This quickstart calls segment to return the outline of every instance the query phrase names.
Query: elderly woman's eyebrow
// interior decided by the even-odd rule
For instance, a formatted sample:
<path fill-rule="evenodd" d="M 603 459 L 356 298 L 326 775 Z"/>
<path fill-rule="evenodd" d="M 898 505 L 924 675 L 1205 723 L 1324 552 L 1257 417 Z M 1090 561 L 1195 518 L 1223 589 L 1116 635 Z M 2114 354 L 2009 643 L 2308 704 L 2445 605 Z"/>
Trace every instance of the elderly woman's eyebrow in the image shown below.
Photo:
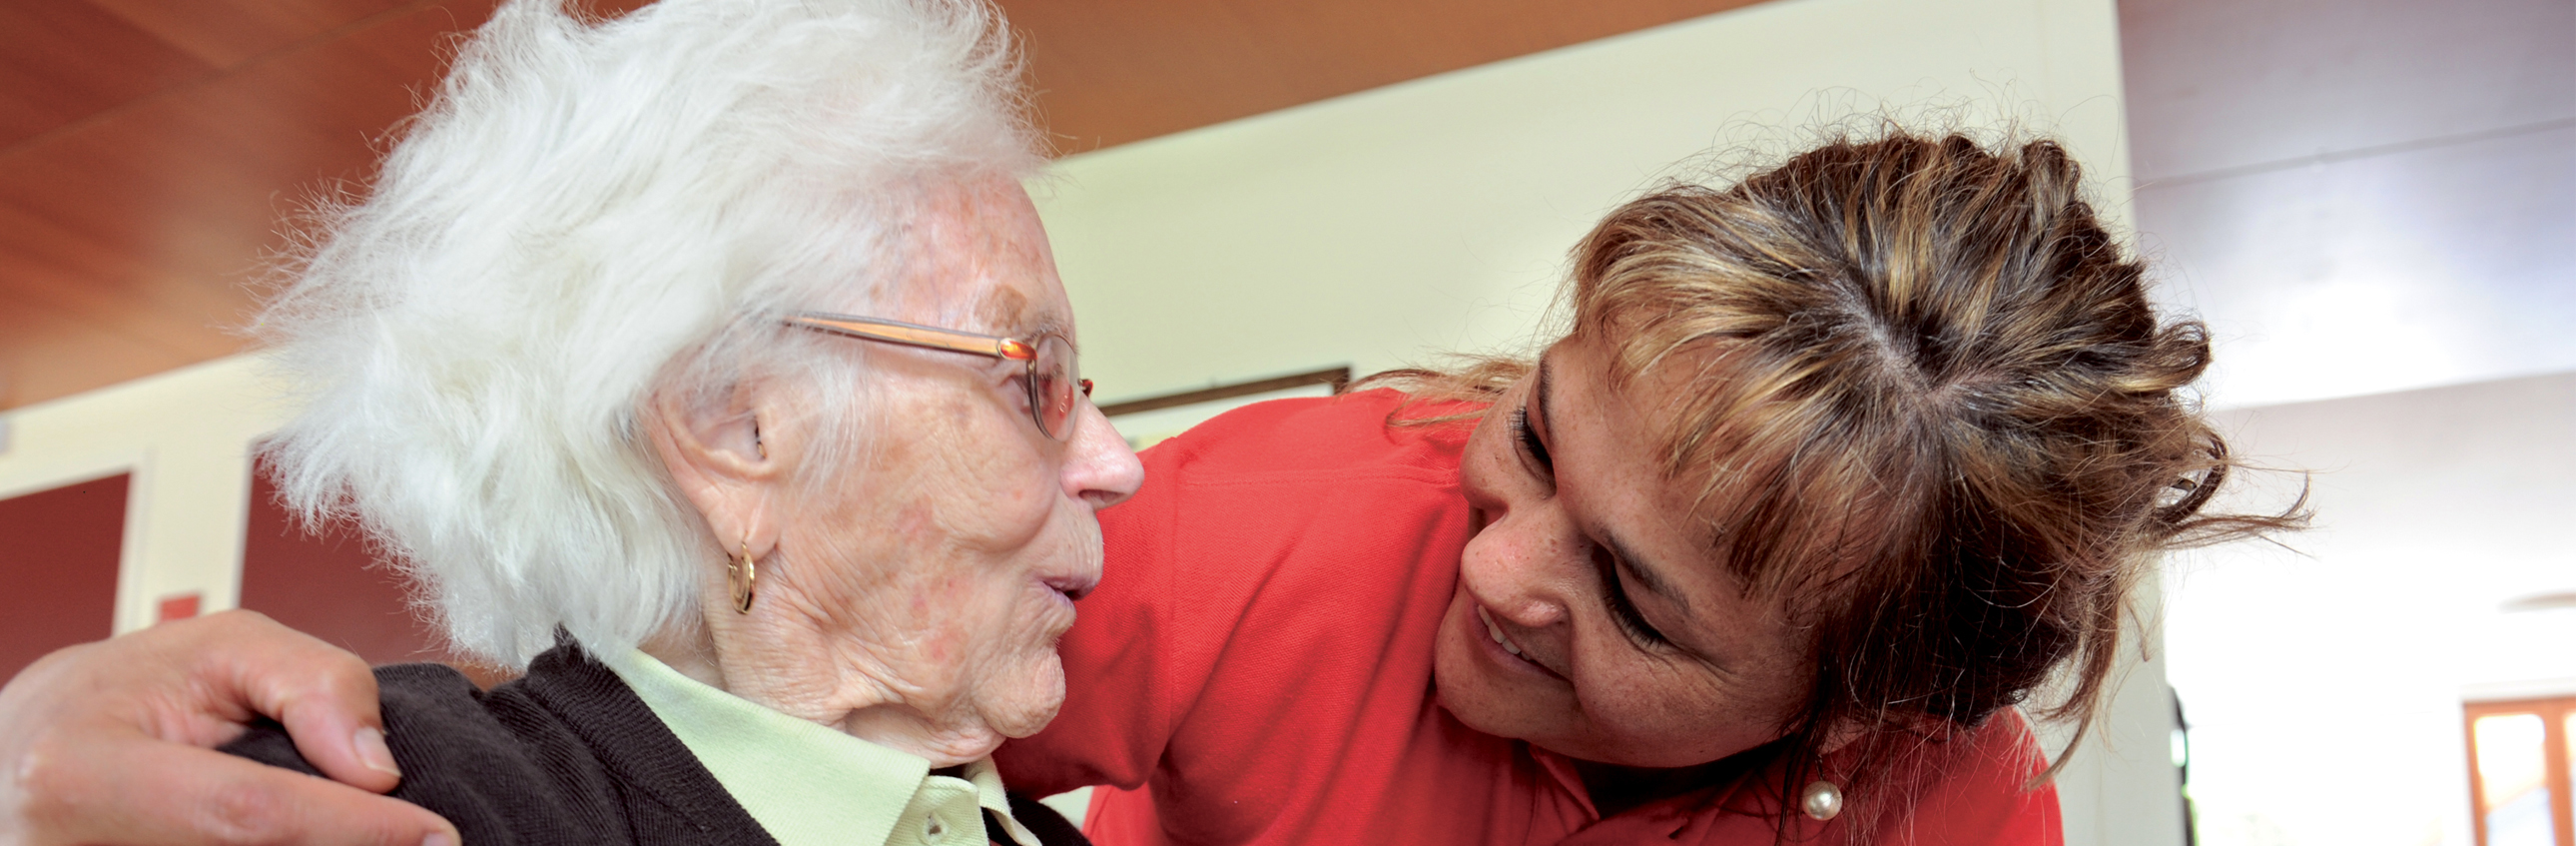
<path fill-rule="evenodd" d="M 1048 311 L 1039 314 L 1022 324 L 1014 324 L 1011 334 L 1031 338 L 1052 335 L 1070 339 L 1070 321 L 1054 311 Z"/>
<path fill-rule="evenodd" d="M 1025 293 L 1006 286 L 993 286 L 975 297 L 970 312 L 995 332 L 1008 333 L 1022 329 L 1034 319 L 1037 306 Z"/>
<path fill-rule="evenodd" d="M 1016 290 L 1005 288 L 987 293 L 976 303 L 973 310 L 992 334 L 1025 338 L 1054 335 L 1070 339 L 1071 319 L 1059 309 L 1037 305 L 1024 294 Z"/>

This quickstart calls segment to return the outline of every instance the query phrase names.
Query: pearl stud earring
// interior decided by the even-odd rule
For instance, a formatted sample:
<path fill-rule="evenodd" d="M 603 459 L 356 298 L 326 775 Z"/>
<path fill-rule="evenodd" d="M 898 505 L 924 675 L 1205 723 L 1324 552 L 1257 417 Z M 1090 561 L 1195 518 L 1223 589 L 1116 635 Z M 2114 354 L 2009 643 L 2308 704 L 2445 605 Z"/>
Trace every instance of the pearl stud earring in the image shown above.
<path fill-rule="evenodd" d="M 1840 789 L 1832 783 L 1817 780 L 1804 789 L 1801 799 L 1801 808 L 1806 816 L 1819 821 L 1831 820 L 1839 814 L 1843 807 L 1844 798 Z"/>

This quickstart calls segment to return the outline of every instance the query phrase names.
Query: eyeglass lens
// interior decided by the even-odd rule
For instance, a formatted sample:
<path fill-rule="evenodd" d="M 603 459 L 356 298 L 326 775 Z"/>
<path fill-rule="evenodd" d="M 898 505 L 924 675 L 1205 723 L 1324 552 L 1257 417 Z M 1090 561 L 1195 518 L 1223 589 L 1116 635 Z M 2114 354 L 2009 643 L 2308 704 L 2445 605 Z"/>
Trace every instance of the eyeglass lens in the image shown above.
<path fill-rule="evenodd" d="M 1062 338 L 1050 336 L 1039 340 L 1036 346 L 1037 356 L 1031 365 L 1031 401 L 1042 431 L 1052 437 L 1063 440 L 1069 436 L 1069 424 L 1079 400 L 1080 386 L 1075 370 L 1076 354 Z"/>

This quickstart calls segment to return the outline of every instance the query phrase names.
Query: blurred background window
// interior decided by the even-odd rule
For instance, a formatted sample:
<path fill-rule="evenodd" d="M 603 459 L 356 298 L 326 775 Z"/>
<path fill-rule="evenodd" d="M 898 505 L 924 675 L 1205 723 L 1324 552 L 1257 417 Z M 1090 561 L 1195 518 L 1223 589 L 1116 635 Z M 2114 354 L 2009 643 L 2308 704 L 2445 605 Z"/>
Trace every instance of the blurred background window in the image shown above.
<path fill-rule="evenodd" d="M 2570 751 L 2576 739 L 2569 726 L 2576 721 L 2576 697 L 2554 699 L 2467 704 L 2466 708 L 2478 843 L 2482 846 L 2564 846 L 2576 840 L 2576 817 L 2570 810 Z"/>

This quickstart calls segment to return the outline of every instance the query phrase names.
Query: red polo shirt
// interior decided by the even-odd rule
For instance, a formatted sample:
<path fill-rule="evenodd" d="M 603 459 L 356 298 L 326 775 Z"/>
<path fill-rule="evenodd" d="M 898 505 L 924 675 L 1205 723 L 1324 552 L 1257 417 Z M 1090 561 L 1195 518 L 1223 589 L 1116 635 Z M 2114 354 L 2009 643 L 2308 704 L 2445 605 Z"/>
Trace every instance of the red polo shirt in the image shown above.
<path fill-rule="evenodd" d="M 1600 817 L 1567 758 L 1462 726 L 1437 704 L 1432 679 L 1435 634 L 1452 594 L 1469 521 L 1457 478 L 1467 426 L 1391 427 L 1385 424 L 1402 395 L 1379 389 L 1331 399 L 1277 401 L 1231 412 L 1147 451 L 1145 485 L 1129 502 L 1101 514 L 1108 555 L 1106 577 L 1060 645 L 1067 674 L 1067 704 L 1044 733 L 1005 745 L 996 758 L 1013 789 L 1040 796 L 1086 785 L 1115 785 L 1095 792 L 1085 828 L 1100 844 L 1565 844 L 1773 844 L 1779 804 L 1755 780 Z M 1924 785 L 1911 814 L 1890 814 L 1872 843 L 2058 844 L 2061 834 L 2053 788 L 2019 789 L 2043 764 L 2024 722 L 2011 713 L 1943 747 L 1936 779 L 1899 773 L 1896 780 Z M 1850 834 L 1797 817 L 1792 838 Z"/>

